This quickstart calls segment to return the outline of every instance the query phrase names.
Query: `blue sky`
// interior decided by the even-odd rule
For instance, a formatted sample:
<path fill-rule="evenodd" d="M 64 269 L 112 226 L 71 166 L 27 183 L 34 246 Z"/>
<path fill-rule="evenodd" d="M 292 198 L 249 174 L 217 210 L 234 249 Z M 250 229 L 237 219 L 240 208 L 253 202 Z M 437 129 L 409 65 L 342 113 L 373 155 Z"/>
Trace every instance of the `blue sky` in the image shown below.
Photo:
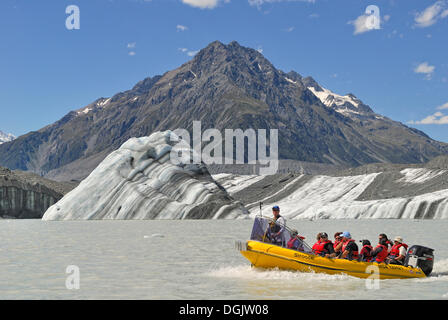
<path fill-rule="evenodd" d="M 434 139 L 448 142 L 448 1 L 398 0 L 145 0 L 78 0 L 64 1 L 1 0 L 0 8 L 0 130 L 18 135 L 39 129 L 59 119 L 70 111 L 80 108 L 101 97 L 107 97 L 130 88 L 145 77 L 161 74 L 177 67 L 191 59 L 195 52 L 215 40 L 225 43 L 235 40 L 242 45 L 258 49 L 278 68 L 286 72 L 293 70 L 304 76 L 311 76 L 325 87 L 339 94 L 353 93 L 376 112 L 424 131 Z M 379 8 L 380 29 L 365 29 L 366 9 L 368 5 L 375 5 Z M 66 29 L 66 7 L 75 4 L 80 11 L 80 29 Z"/>

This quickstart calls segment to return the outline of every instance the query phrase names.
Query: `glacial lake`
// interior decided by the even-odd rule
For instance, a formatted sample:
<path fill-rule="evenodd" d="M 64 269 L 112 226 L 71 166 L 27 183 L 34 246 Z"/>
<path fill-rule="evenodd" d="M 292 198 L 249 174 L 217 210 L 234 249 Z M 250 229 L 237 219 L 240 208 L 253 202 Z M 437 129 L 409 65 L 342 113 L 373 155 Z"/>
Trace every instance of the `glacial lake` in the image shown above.
<path fill-rule="evenodd" d="M 273 270 L 252 269 L 249 262 L 233 247 L 236 240 L 246 240 L 249 236 L 253 220 L 199 220 L 93 221 L 0 220 L 1 249 L 0 268 L 0 299 L 225 299 L 448 299 L 448 220 L 321 220 L 313 221 L 291 220 L 286 223 L 297 229 L 312 244 L 317 232 L 325 231 L 331 236 L 337 231 L 349 230 L 355 239 L 369 238 L 374 244 L 379 233 L 385 233 L 391 238 L 400 234 L 408 244 L 421 244 L 435 249 L 435 265 L 432 275 L 426 279 L 381 280 L 378 289 L 369 289 L 365 280 L 343 275 L 332 275 Z M 79 270 L 79 289 L 71 281 Z"/>

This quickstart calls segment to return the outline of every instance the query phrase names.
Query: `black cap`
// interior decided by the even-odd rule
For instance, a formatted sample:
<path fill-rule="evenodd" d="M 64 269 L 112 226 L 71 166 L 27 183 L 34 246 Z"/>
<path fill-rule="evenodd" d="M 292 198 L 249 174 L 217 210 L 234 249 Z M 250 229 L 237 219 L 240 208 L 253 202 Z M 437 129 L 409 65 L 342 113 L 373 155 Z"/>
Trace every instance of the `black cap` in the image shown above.
<path fill-rule="evenodd" d="M 362 243 L 363 247 L 365 245 L 371 245 L 370 241 L 368 240 L 358 240 Z"/>

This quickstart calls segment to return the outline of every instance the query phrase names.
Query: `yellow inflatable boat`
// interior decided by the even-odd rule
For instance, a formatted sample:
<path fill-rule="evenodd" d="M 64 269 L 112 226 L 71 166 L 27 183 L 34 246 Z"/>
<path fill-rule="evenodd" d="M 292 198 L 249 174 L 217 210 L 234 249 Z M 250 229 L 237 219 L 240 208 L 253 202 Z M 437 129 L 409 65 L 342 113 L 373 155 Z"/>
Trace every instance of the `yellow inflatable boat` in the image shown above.
<path fill-rule="evenodd" d="M 393 279 L 406 278 L 425 278 L 432 270 L 433 261 L 432 250 L 421 246 L 414 246 L 409 249 L 404 265 L 400 265 L 371 262 L 359 262 L 354 260 L 350 261 L 345 259 L 329 258 L 324 257 L 314 254 L 308 245 L 304 243 L 300 250 L 289 249 L 279 244 L 273 244 L 267 235 L 270 223 L 272 226 L 273 220 L 262 217 L 256 217 L 250 241 L 237 243 L 237 248 L 245 258 L 249 260 L 253 267 L 268 268 L 276 268 L 286 270 L 294 270 L 304 272 L 315 272 L 331 274 L 345 274 L 356 277 L 363 278 Z"/>

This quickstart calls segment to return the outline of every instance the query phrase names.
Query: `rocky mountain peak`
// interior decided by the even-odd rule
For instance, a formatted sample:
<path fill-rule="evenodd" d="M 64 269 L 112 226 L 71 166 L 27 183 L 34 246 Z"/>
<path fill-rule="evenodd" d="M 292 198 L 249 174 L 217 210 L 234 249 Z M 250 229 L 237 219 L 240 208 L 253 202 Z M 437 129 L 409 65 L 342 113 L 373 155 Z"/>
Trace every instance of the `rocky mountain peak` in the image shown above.
<path fill-rule="evenodd" d="M 310 76 L 309 76 L 302 79 L 302 82 L 305 87 L 311 87 L 315 89 L 317 91 L 323 91 L 323 90 L 319 84 Z"/>
<path fill-rule="evenodd" d="M 236 67 L 241 72 L 249 72 L 253 73 L 272 72 L 276 71 L 272 64 L 259 52 L 257 50 L 250 48 L 241 46 L 238 42 L 233 41 L 226 45 L 218 41 L 214 41 L 197 53 L 191 62 L 191 67 L 194 72 L 198 71 L 203 73 L 220 71 L 225 73 L 232 72 Z"/>

